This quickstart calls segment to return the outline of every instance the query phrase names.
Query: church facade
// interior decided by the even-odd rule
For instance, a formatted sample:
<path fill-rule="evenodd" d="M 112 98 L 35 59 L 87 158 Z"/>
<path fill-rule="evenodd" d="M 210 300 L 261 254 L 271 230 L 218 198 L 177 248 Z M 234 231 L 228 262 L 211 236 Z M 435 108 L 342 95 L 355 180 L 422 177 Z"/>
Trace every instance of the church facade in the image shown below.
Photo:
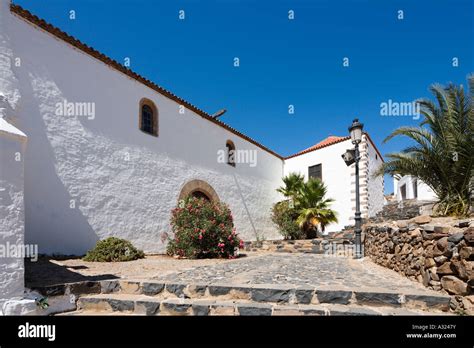
<path fill-rule="evenodd" d="M 352 146 L 348 138 L 331 137 L 309 149 L 285 158 L 177 96 L 91 48 L 7 0 L 0 1 L 0 242 L 38 244 L 40 254 L 82 255 L 99 240 L 111 236 L 123 237 L 148 253 L 164 253 L 168 238 L 170 212 L 183 197 L 190 194 L 225 202 L 232 212 L 237 231 L 244 240 L 281 238 L 270 218 L 271 206 L 282 198 L 275 190 L 282 185 L 281 177 L 290 172 L 301 172 L 306 176 L 321 175 L 329 190 L 328 196 L 335 199 L 334 209 L 338 211 L 340 223 L 329 227 L 328 231 L 340 229 L 351 222 L 354 211 L 354 168 L 345 166 L 340 154 Z M 366 217 L 375 214 L 383 206 L 383 178 L 374 178 L 370 175 L 383 158 L 366 133 L 362 146 L 362 208 Z M 22 262 L 6 265 L 3 259 L 0 283 L 8 286 L 22 279 Z M 229 161 L 228 154 L 231 149 L 235 155 L 234 161 Z"/>

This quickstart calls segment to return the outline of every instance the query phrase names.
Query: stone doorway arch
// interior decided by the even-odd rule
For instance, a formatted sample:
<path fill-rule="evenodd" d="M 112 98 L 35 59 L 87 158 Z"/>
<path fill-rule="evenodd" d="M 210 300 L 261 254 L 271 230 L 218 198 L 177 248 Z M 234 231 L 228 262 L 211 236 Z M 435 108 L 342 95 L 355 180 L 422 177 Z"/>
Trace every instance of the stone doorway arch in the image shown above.
<path fill-rule="evenodd" d="M 220 200 L 215 190 L 206 182 L 202 180 L 196 179 L 188 182 L 182 187 L 178 200 L 185 199 L 187 196 L 192 195 L 196 197 L 205 198 L 209 199 L 210 201 L 214 201 L 216 202 Z"/>

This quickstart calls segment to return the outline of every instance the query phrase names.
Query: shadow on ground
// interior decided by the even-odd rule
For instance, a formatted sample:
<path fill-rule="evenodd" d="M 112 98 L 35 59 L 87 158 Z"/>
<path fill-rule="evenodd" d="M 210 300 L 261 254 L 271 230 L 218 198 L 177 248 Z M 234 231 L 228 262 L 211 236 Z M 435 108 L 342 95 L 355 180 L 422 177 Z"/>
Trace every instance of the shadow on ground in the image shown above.
<path fill-rule="evenodd" d="M 87 269 L 87 266 L 65 266 L 54 263 L 52 259 L 47 257 L 40 257 L 37 261 L 33 262 L 31 260 L 25 259 L 25 285 L 27 288 L 40 287 L 68 283 L 87 281 L 94 281 L 120 278 L 113 274 L 104 274 L 87 276 L 73 271 Z"/>

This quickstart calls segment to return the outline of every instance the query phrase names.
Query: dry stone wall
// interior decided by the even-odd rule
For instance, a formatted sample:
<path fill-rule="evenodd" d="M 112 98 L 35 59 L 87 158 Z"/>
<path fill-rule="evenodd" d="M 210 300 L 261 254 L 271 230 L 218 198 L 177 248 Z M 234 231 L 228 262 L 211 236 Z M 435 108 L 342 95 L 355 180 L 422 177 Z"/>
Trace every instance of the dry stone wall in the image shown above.
<path fill-rule="evenodd" d="M 464 311 L 468 314 L 474 314 L 474 219 L 460 220 L 455 220 L 448 218 L 432 218 L 427 215 L 421 215 L 408 220 L 402 220 L 366 225 L 364 229 L 365 235 L 365 255 L 370 257 L 373 261 L 383 266 L 394 270 L 410 279 L 415 280 L 432 289 L 447 293 L 453 296 L 452 308 Z"/>

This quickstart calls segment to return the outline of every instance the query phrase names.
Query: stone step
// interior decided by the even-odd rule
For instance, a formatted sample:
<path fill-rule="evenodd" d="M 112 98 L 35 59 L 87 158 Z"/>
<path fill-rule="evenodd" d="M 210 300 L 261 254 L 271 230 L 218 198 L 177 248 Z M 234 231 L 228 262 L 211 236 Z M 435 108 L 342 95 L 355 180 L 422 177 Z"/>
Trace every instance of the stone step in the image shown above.
<path fill-rule="evenodd" d="M 395 308 L 383 306 L 374 308 L 360 305 L 322 304 L 289 304 L 259 303 L 247 300 L 215 300 L 203 299 L 199 300 L 183 299 L 164 299 L 143 295 L 117 294 L 106 294 L 90 295 L 82 297 L 78 300 L 78 311 L 61 314 L 63 315 L 184 315 L 207 316 L 205 315 L 250 316 L 307 315 L 323 316 L 354 315 L 370 315 L 374 316 L 387 315 L 429 315 L 433 313 L 419 310 L 410 310 L 402 308 Z"/>
<path fill-rule="evenodd" d="M 372 307 L 387 307 L 434 311 L 449 311 L 450 296 L 441 294 L 430 290 L 422 291 L 414 290 L 410 293 L 403 293 L 395 290 L 391 291 L 373 288 L 357 289 L 340 289 L 306 286 L 267 284 L 250 285 L 246 284 L 186 284 L 123 280 L 100 281 L 102 294 L 119 294 L 142 295 L 155 298 L 157 301 L 167 299 L 191 299 L 196 300 L 203 299 L 224 301 L 229 300 L 244 300 L 259 303 L 282 304 L 299 304 L 303 305 L 320 304 L 357 305 Z"/>

